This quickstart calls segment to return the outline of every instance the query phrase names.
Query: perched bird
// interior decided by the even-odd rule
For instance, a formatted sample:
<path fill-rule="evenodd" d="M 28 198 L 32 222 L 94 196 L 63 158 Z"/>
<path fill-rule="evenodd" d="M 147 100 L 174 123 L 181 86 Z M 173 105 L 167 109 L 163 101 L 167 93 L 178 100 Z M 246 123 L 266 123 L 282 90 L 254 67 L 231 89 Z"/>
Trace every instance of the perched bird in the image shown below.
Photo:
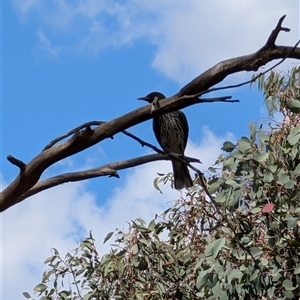
<path fill-rule="evenodd" d="M 160 145 L 165 152 L 180 155 L 178 156 L 183 156 L 186 147 L 188 136 L 189 129 L 186 117 L 184 113 L 180 111 L 174 111 L 153 118 L 153 130 L 157 140 Z M 174 178 L 174 185 L 176 190 L 179 190 L 185 187 L 190 188 L 193 184 L 191 177 L 186 164 L 182 162 L 178 161 L 172 161 L 173 170 Z M 159 100 L 167 98 L 161 93 L 157 92 L 152 92 L 146 96 L 138 98 L 140 100 L 145 100 L 146 102 L 155 104 Z"/>

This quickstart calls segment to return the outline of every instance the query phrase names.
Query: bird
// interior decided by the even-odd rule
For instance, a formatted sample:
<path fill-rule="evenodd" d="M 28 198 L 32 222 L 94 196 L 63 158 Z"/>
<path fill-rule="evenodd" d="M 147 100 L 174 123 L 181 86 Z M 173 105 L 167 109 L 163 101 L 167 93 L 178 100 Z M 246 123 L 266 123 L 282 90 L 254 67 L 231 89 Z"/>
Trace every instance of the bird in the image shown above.
<path fill-rule="evenodd" d="M 187 144 L 189 129 L 187 119 L 185 115 L 182 111 L 174 111 L 153 117 L 153 130 L 156 138 L 162 149 L 167 153 L 175 154 L 180 156 L 184 156 L 184 152 Z M 174 160 L 172 163 L 174 179 L 174 186 L 176 190 L 180 190 L 184 188 L 184 187 L 188 188 L 193 186 L 193 182 L 189 173 L 187 165 L 183 162 Z M 167 98 L 161 93 L 159 92 L 152 92 L 145 96 L 137 99 L 146 101 L 151 104 L 155 105 L 156 101 Z"/>

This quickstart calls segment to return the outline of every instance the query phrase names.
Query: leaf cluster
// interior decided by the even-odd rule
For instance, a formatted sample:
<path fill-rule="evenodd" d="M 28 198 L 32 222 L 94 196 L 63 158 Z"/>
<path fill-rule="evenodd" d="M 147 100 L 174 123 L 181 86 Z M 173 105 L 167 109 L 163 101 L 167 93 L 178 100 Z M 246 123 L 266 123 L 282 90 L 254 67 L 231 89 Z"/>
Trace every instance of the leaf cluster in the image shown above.
<path fill-rule="evenodd" d="M 249 137 L 243 137 L 235 143 L 228 141 L 223 144 L 223 152 L 209 170 L 205 190 L 196 177 L 194 187 L 189 190 L 185 198 L 178 199 L 173 206 L 147 224 L 141 219 L 130 222 L 128 232 L 118 231 L 109 233 L 104 242 L 114 238 L 111 251 L 102 257 L 98 255 L 92 235 L 83 241 L 78 248 L 61 258 L 57 250 L 53 250 L 53 255 L 45 261 L 49 268 L 43 275 L 42 282 L 34 288 L 40 300 L 61 299 L 247 299 L 298 299 L 300 295 L 300 158 L 299 78 L 300 69 L 296 66 L 289 75 L 272 71 L 268 77 L 259 82 L 259 88 L 264 90 L 266 104 L 271 115 L 276 111 L 283 115 L 284 121 L 279 123 L 270 122 L 268 127 L 251 125 Z M 155 185 L 172 181 L 169 173 L 156 180 Z M 24 293 L 24 297 L 31 298 L 28 293 Z"/>

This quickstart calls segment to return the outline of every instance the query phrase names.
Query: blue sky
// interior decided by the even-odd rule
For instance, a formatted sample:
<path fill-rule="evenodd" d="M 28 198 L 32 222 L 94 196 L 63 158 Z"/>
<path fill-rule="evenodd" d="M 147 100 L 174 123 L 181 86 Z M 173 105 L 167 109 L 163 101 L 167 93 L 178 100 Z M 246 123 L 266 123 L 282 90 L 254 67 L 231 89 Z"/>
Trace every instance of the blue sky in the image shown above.
<path fill-rule="evenodd" d="M 299 1 L 256 0 L 234 1 L 175 1 L 155 0 L 147 2 L 138 0 L 121 1 L 89 0 L 68 1 L 64 0 L 43 1 L 33 0 L 3 0 L 2 5 L 2 182 L 4 186 L 13 180 L 19 171 L 4 158 L 10 154 L 26 162 L 30 161 L 49 141 L 83 123 L 94 120 L 110 120 L 143 105 L 137 98 L 155 90 L 171 95 L 196 76 L 221 60 L 254 52 L 261 47 L 281 16 L 287 14 L 284 25 L 292 29 L 291 33 L 280 33 L 278 44 L 294 45 L 299 38 Z M 150 164 L 120 173 L 121 178 L 100 178 L 78 183 L 66 184 L 37 195 L 1 214 L 2 232 L 3 299 L 23 299 L 22 291 L 30 291 L 39 281 L 44 268 L 42 262 L 50 253 L 50 248 L 55 247 L 63 253 L 75 247 L 77 242 L 92 229 L 103 253 L 109 248 L 101 246 L 106 233 L 117 228 L 126 228 L 126 221 L 139 217 L 149 220 L 171 203 L 181 193 L 165 187 L 163 196 L 154 189 L 152 184 L 157 172 L 167 172 L 171 170 L 170 162 Z M 228 139 L 234 140 L 243 135 L 247 135 L 249 123 L 265 116 L 261 95 L 254 89 L 244 88 L 224 91 L 216 95 L 230 95 L 240 100 L 240 104 L 202 104 L 184 109 L 190 124 L 190 137 L 186 154 L 200 158 L 203 163 L 200 168 L 203 172 L 213 163 L 220 152 L 221 144 Z M 112 140 L 108 140 L 86 151 L 53 166 L 46 172 L 45 177 L 64 172 L 96 167 L 108 162 L 122 160 L 152 152 L 122 135 L 118 135 Z M 157 145 L 153 135 L 151 122 L 149 121 L 128 130 L 147 141 Z M 253 75 L 245 73 L 232 76 L 220 85 L 247 80 Z M 289 69 L 293 63 L 290 59 L 281 67 L 285 70 Z"/>

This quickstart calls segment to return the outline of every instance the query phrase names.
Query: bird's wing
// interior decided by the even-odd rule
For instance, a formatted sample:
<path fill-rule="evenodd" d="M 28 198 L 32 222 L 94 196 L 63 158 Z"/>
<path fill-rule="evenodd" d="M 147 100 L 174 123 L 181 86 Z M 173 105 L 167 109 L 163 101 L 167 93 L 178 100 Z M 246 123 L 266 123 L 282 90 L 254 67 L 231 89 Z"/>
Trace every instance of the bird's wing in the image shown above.
<path fill-rule="evenodd" d="M 160 125 L 161 125 L 159 121 L 159 117 L 155 117 L 154 119 L 153 117 L 153 131 L 155 135 L 156 139 L 161 147 L 162 149 L 163 147 L 161 142 L 160 131 Z"/>
<path fill-rule="evenodd" d="M 185 138 L 184 145 L 184 150 L 186 147 L 188 138 L 189 130 L 187 119 L 185 115 L 182 111 L 178 111 L 180 119 L 181 119 L 183 126 L 184 134 Z"/>

